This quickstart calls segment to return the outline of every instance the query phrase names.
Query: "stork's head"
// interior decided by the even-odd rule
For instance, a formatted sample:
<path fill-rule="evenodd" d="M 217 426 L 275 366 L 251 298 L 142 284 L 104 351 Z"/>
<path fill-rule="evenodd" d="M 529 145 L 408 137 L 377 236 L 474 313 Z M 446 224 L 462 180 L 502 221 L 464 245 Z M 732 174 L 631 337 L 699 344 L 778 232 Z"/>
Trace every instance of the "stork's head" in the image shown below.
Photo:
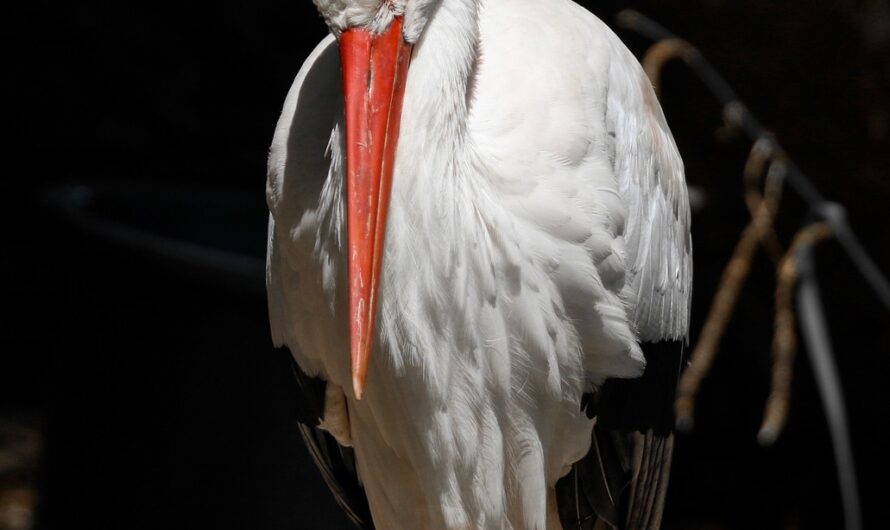
<path fill-rule="evenodd" d="M 359 28 L 374 34 L 381 34 L 390 28 L 395 18 L 403 18 L 401 29 L 403 37 L 407 43 L 412 44 L 416 42 L 435 8 L 442 0 L 312 0 L 325 20 L 333 34 L 339 37 L 343 32 L 351 28 Z"/>
<path fill-rule="evenodd" d="M 403 98 L 413 43 L 417 41 L 439 0 L 313 0 L 339 42 L 345 105 L 346 135 L 347 253 L 351 373 L 356 398 L 361 399 L 373 341 L 385 229 Z"/>

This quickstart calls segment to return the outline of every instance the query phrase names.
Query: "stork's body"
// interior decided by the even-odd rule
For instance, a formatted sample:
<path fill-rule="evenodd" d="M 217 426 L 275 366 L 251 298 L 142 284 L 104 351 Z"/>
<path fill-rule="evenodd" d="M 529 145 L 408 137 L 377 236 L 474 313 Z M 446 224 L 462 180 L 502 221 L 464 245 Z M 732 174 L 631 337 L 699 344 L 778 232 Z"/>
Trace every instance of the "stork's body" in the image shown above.
<path fill-rule="evenodd" d="M 415 45 L 405 90 L 379 285 L 376 331 L 364 395 L 356 401 L 349 357 L 343 110 L 335 40 L 328 38 L 310 57 L 288 97 L 271 151 L 268 195 L 271 212 L 269 267 L 270 308 L 275 343 L 289 346 L 303 371 L 329 381 L 323 426 L 355 450 L 357 467 L 377 528 L 560 528 L 553 486 L 589 451 L 593 422 L 581 409 L 582 394 L 596 391 L 608 377 L 638 377 L 645 367 L 640 341 L 682 340 L 686 333 L 691 269 L 686 194 L 680 159 L 646 77 L 632 55 L 603 23 L 569 0 L 443 0 Z"/>

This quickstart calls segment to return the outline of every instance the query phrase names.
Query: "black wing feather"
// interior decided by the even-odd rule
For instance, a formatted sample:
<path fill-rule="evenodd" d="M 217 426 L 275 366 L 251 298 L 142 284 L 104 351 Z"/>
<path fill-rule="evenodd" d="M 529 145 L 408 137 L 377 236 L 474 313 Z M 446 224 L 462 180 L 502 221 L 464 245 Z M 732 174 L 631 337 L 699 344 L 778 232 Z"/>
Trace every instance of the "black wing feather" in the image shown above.
<path fill-rule="evenodd" d="M 325 389 L 327 383 L 322 379 L 310 377 L 302 371 L 289 351 L 285 348 L 280 350 L 287 356 L 293 376 L 293 383 L 289 389 L 295 406 L 301 434 L 309 453 L 338 504 L 357 528 L 365 530 L 374 530 L 366 495 L 358 480 L 355 468 L 354 452 L 350 449 L 340 446 L 331 435 L 318 427 L 324 415 Z"/>
<path fill-rule="evenodd" d="M 644 374 L 638 379 L 609 379 L 596 394 L 585 395 L 580 406 L 590 418 L 598 418 L 592 434 L 591 449 L 587 456 L 575 464 L 571 472 L 557 483 L 557 499 L 561 521 L 565 530 L 589 530 L 600 520 L 612 528 L 652 530 L 659 527 L 665 498 L 673 443 L 673 405 L 677 382 L 684 362 L 684 342 L 665 341 L 656 343 L 643 343 L 643 350 L 647 363 Z"/>

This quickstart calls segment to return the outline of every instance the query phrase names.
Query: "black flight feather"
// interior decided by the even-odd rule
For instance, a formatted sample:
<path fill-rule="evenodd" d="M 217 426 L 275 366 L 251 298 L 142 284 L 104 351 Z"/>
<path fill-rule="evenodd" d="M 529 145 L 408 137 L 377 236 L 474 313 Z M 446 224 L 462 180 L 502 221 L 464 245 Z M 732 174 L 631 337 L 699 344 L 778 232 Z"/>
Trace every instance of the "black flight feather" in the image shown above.
<path fill-rule="evenodd" d="M 678 380 L 684 361 L 684 342 L 643 343 L 643 351 L 647 364 L 644 374 L 637 379 L 609 379 L 596 393 L 583 395 L 581 407 L 590 418 L 596 417 L 589 454 L 574 465 L 570 473 L 557 482 L 556 490 L 560 519 L 565 530 L 590 530 L 599 522 L 622 530 L 655 529 L 660 526 L 673 445 L 673 404 Z"/>
<path fill-rule="evenodd" d="M 282 349 L 288 359 L 293 376 L 293 384 L 289 387 L 299 424 L 300 431 L 309 453 L 338 504 L 357 528 L 365 530 L 373 530 L 373 525 L 366 495 L 358 480 L 355 468 L 354 454 L 351 449 L 340 446 L 330 434 L 318 428 L 319 422 L 323 420 L 326 382 L 321 379 L 308 376 L 298 365 L 289 351 Z"/>

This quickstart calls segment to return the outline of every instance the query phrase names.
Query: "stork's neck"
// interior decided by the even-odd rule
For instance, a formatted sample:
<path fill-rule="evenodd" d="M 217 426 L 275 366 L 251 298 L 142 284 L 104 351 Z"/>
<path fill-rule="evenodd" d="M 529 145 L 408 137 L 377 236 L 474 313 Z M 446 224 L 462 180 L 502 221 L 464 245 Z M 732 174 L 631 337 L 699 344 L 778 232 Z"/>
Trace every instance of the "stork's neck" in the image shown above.
<path fill-rule="evenodd" d="M 478 33 L 477 15 L 479 0 L 443 0 L 432 17 L 415 47 L 406 88 L 399 150 L 427 159 L 427 167 L 431 161 L 428 157 L 439 158 L 438 162 L 457 161 L 465 155 L 468 108 L 468 90 L 477 55 Z"/>

